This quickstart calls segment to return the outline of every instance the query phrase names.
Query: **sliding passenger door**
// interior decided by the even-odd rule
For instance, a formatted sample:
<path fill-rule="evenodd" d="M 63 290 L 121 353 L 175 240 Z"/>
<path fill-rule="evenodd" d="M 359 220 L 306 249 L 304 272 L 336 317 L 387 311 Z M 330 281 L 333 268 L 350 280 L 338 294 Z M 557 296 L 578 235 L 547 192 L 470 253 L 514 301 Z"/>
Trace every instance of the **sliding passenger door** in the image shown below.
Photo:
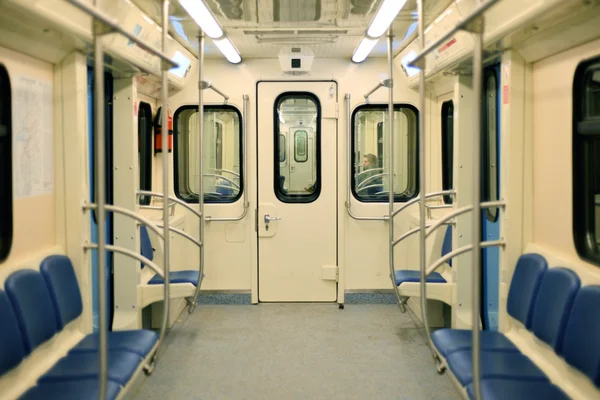
<path fill-rule="evenodd" d="M 336 160 L 337 126 L 336 116 L 337 86 L 335 82 L 259 82 L 257 90 L 258 192 L 257 232 L 258 236 L 259 301 L 268 302 L 334 302 L 337 298 L 337 225 L 336 200 Z"/>
<path fill-rule="evenodd" d="M 500 185 L 500 122 L 499 68 L 496 66 L 485 69 L 483 86 L 484 94 L 484 101 L 482 105 L 483 128 L 482 149 L 482 201 L 495 201 L 500 199 L 499 189 Z M 498 330 L 499 277 L 499 247 L 490 248 L 482 249 L 482 318 L 485 329 Z M 499 208 L 491 208 L 482 211 L 481 222 L 482 241 L 491 241 L 500 239 Z"/>
<path fill-rule="evenodd" d="M 112 163 L 113 117 L 112 111 L 113 79 L 110 74 L 105 73 L 105 149 L 106 153 L 105 166 L 105 176 L 106 180 L 105 187 L 107 204 L 113 204 L 113 167 Z M 95 160 L 94 156 L 95 152 L 95 142 L 93 113 L 94 101 L 94 78 L 93 71 L 90 67 L 88 70 L 88 111 L 89 119 L 88 123 L 89 131 L 89 148 L 90 194 L 91 202 L 95 202 L 95 182 L 96 182 L 94 170 Z M 96 250 L 92 250 L 92 281 L 93 313 L 93 322 L 94 330 L 98 329 L 98 320 L 99 316 L 98 303 L 97 261 Z M 107 296 L 107 309 L 109 313 L 109 326 L 112 326 L 112 318 L 113 286 L 112 273 L 113 257 L 112 253 L 107 251 L 106 256 L 107 270 L 106 268 Z M 113 244 L 113 239 L 112 225 L 113 217 L 112 213 L 106 213 L 105 223 L 105 239 L 107 244 Z M 91 212 L 91 238 L 92 242 L 97 243 L 97 222 L 95 212 Z"/>

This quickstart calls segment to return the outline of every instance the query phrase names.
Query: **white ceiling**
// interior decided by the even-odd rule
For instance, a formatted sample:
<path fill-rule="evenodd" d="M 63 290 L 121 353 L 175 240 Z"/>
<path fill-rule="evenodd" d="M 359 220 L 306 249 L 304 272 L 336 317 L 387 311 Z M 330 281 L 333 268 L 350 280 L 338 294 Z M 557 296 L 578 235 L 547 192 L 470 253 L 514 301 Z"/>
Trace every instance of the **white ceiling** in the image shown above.
<path fill-rule="evenodd" d="M 350 58 L 354 50 L 363 36 L 378 7 L 381 0 L 205 0 L 225 30 L 228 36 L 244 58 L 276 58 L 283 45 L 307 45 L 317 58 Z M 171 33 L 185 46 L 196 55 L 198 50 L 197 39 L 198 27 L 179 5 L 177 0 L 172 0 L 170 13 L 171 17 Z M 416 0 L 409 0 L 394 22 L 393 29 L 395 35 L 393 46 L 396 51 L 403 45 L 403 41 L 416 27 Z M 133 0 L 141 9 L 157 22 L 160 20 L 160 0 Z M 452 0 L 425 1 L 425 20 L 431 22 Z M 387 45 L 383 36 L 370 57 L 385 57 Z M 210 39 L 206 39 L 206 58 L 222 57 Z"/>

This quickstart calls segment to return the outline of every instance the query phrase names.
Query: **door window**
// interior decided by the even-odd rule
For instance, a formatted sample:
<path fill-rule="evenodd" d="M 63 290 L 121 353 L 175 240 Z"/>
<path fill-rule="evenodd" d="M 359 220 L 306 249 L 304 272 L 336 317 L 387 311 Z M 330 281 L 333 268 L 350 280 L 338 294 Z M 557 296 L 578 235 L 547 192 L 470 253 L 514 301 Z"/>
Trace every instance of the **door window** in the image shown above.
<path fill-rule="evenodd" d="M 573 98 L 573 225 L 575 244 L 578 254 L 583 258 L 600 266 L 600 57 L 583 62 L 578 66 L 575 74 Z"/>
<path fill-rule="evenodd" d="M 352 167 L 352 191 L 356 199 L 362 202 L 387 202 L 389 197 L 389 146 L 383 144 L 387 142 L 388 130 L 388 105 L 363 105 L 354 110 L 352 118 L 352 160 L 350 160 Z M 409 200 L 418 194 L 418 145 L 417 141 L 418 121 L 418 112 L 413 106 L 397 103 L 394 107 L 394 183 L 395 201 L 399 202 Z"/>
<path fill-rule="evenodd" d="M 284 93 L 277 98 L 274 111 L 275 125 L 274 140 L 275 146 L 275 159 L 280 161 L 276 163 L 274 170 L 275 194 L 280 201 L 287 203 L 308 203 L 314 201 L 319 197 L 320 189 L 320 156 L 320 105 L 318 99 L 311 93 Z M 292 155 L 286 164 L 286 152 L 285 145 L 291 143 L 291 150 Z"/>
<path fill-rule="evenodd" d="M 12 154 L 11 95 L 11 87 L 8 72 L 4 66 L 0 63 L 0 222 L 0 262 L 4 261 L 8 256 L 11 248 L 13 236 L 13 216 L 12 175 Z"/>
<path fill-rule="evenodd" d="M 204 202 L 209 203 L 233 203 L 240 198 L 243 190 L 241 141 L 242 137 L 242 116 L 238 109 L 229 105 L 211 105 L 204 107 L 204 141 L 203 146 Z M 199 170 L 198 143 L 198 107 L 193 105 L 186 105 L 179 108 L 174 114 L 174 133 L 175 193 L 177 197 L 189 203 L 197 203 L 200 191 L 198 185 Z"/>

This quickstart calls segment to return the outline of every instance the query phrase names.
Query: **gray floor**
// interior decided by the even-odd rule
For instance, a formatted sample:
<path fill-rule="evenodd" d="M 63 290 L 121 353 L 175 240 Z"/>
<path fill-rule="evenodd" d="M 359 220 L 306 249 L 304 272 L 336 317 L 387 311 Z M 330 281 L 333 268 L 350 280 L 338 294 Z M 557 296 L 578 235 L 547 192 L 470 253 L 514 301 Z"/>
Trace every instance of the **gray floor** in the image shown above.
<path fill-rule="evenodd" d="M 396 305 L 346 305 L 346 310 L 339 310 L 337 305 L 321 304 L 263 304 L 259 305 L 200 305 L 189 318 L 186 311 L 171 331 L 165 343 L 165 350 L 152 376 L 146 379 L 134 399 L 388 399 L 459 399 L 458 394 L 447 376 L 438 375 L 414 316 L 409 313 L 401 314 Z"/>

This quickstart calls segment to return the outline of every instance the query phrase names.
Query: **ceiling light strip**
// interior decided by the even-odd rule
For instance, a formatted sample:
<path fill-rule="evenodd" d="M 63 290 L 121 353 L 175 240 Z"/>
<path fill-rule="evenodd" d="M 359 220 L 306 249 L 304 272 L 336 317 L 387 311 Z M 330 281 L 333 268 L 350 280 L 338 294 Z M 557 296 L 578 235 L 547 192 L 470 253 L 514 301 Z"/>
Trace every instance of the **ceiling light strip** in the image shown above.
<path fill-rule="evenodd" d="M 355 51 L 352 57 L 352 62 L 359 63 L 365 60 L 374 47 L 378 40 L 389 28 L 401 10 L 407 2 L 407 0 L 384 0 L 381 4 L 369 26 L 365 35 L 362 39 Z"/>
<path fill-rule="evenodd" d="M 213 39 L 213 42 L 229 62 L 236 64 L 240 63 L 242 59 L 240 54 L 228 37 L 225 34 L 223 29 L 203 0 L 179 0 L 180 4 L 186 11 L 206 35 Z"/>

